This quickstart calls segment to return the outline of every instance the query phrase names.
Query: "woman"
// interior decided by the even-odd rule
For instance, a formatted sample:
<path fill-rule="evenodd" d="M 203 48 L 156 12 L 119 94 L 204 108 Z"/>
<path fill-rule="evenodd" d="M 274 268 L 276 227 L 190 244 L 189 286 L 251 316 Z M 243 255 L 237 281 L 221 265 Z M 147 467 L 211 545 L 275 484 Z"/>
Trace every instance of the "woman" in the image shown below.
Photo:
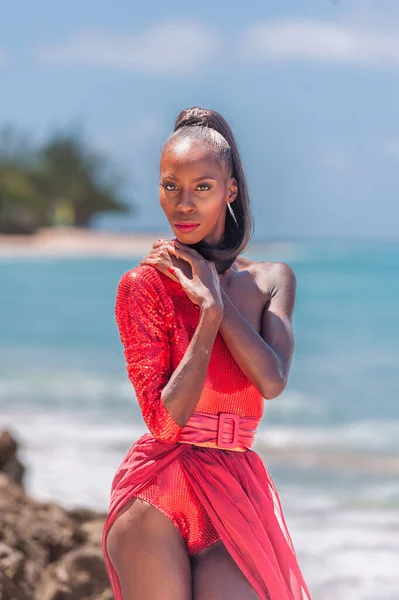
<path fill-rule="evenodd" d="M 299 566 L 274 484 L 259 455 L 251 449 L 266 400 L 276 398 L 286 387 L 294 346 L 291 323 L 296 291 L 295 275 L 288 264 L 250 261 L 240 257 L 252 234 L 252 220 L 246 179 L 233 133 L 224 118 L 215 111 L 195 107 L 179 113 L 174 130 L 162 149 L 160 169 L 160 203 L 176 237 L 171 241 L 158 240 L 141 264 L 123 275 L 117 289 L 116 316 L 129 374 L 145 421 L 150 431 L 133 444 L 113 479 L 110 506 L 103 536 L 103 551 L 115 600 L 311 600 Z"/>

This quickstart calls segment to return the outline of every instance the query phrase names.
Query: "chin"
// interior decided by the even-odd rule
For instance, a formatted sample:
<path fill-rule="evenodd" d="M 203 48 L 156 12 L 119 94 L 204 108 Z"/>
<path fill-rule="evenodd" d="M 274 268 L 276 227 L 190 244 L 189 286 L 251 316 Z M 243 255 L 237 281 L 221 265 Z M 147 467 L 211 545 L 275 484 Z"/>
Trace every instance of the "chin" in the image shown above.
<path fill-rule="evenodd" d="M 191 232 L 186 233 L 179 231 L 175 232 L 174 231 L 176 239 L 183 244 L 190 245 L 196 244 L 203 240 L 203 236 L 195 235 L 196 232 L 190 233 Z"/>

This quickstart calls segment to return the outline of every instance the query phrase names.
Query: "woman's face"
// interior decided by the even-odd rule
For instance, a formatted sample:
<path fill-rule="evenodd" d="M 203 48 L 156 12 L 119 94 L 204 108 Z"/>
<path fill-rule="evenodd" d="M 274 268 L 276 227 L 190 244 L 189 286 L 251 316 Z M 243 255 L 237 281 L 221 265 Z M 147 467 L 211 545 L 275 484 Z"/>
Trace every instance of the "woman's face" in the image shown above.
<path fill-rule="evenodd" d="M 236 179 L 230 176 L 224 164 L 219 162 L 211 150 L 204 143 L 187 138 L 176 142 L 163 152 L 160 165 L 160 203 L 177 239 L 184 244 L 194 244 L 202 240 L 211 243 L 216 243 L 223 237 L 227 202 L 231 202 L 237 197 L 238 189 Z M 184 231 L 175 226 L 182 222 L 190 222 L 200 224 L 194 229 Z"/>

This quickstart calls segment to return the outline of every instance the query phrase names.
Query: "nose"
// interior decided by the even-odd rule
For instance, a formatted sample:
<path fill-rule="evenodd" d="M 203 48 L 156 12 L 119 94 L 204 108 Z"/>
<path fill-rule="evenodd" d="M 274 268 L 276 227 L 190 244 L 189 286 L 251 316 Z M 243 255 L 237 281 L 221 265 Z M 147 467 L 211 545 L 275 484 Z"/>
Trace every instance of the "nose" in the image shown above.
<path fill-rule="evenodd" d="M 185 190 L 183 189 L 179 195 L 176 209 L 181 212 L 189 212 L 193 210 L 195 210 L 195 205 L 192 200 L 192 195 L 190 191 L 191 190 Z"/>

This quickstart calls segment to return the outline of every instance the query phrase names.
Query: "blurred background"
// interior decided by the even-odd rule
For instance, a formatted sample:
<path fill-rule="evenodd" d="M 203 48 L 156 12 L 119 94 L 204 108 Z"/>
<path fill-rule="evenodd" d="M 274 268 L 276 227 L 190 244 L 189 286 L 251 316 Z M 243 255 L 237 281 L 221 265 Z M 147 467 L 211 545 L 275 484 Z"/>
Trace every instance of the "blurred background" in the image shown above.
<path fill-rule="evenodd" d="M 0 430 L 9 430 L 19 443 L 27 493 L 39 501 L 53 501 L 69 509 L 80 507 L 106 512 L 112 476 L 132 444 L 145 430 L 126 371 L 114 315 L 115 293 L 121 274 L 137 265 L 156 239 L 172 233 L 157 200 L 159 153 L 180 109 L 194 105 L 216 109 L 228 120 L 236 136 L 249 182 L 256 232 L 245 256 L 256 260 L 285 261 L 294 268 L 298 283 L 294 323 L 296 346 L 288 387 L 279 398 L 267 403 L 256 445 L 277 485 L 298 558 L 314 600 L 393 600 L 399 598 L 398 554 L 399 550 L 399 312 L 399 110 L 399 5 L 396 0 L 290 0 L 188 4 L 175 0 L 163 4 L 97 0 L 23 3 L 1 2 L 0 58 Z"/>

